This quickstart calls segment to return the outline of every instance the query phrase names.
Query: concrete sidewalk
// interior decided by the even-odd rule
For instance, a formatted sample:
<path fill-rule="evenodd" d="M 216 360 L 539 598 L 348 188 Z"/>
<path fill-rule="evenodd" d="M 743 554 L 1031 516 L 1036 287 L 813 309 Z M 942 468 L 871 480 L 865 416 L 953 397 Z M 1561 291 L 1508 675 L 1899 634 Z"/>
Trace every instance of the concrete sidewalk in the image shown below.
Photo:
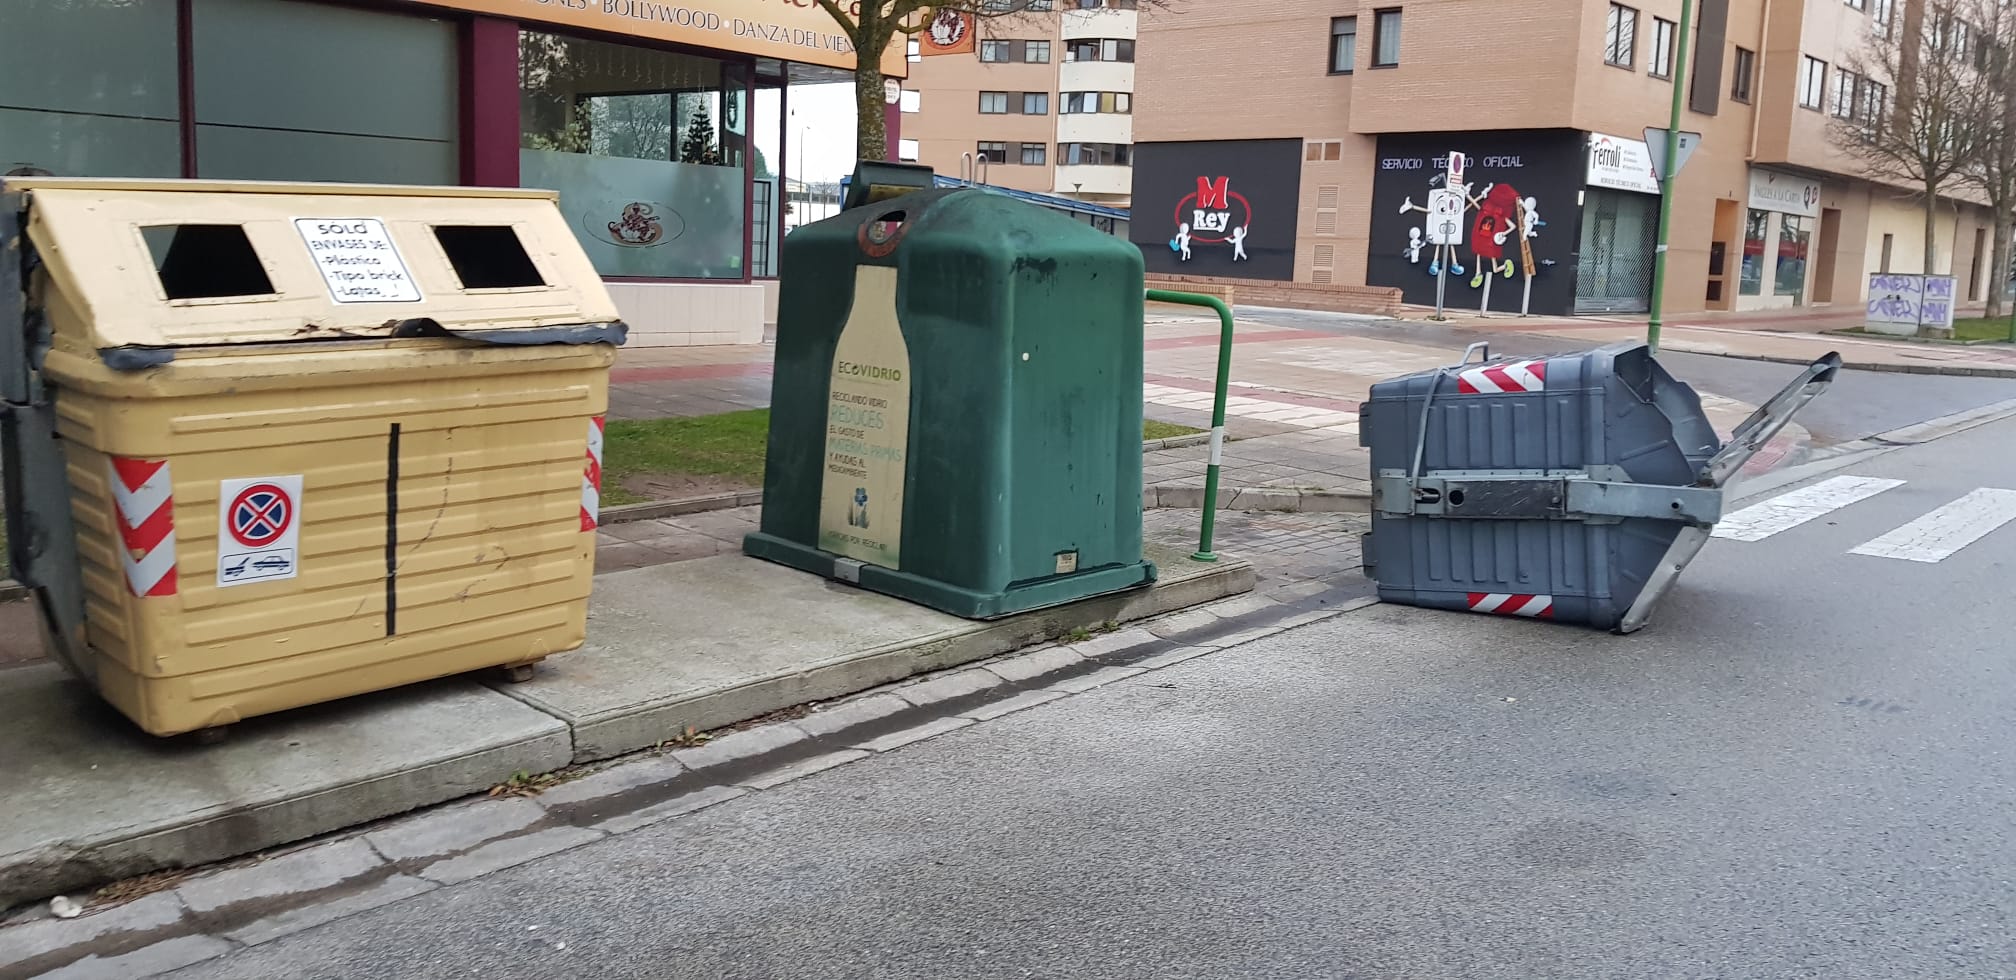
<path fill-rule="evenodd" d="M 1194 527 L 1150 526 L 1147 552 L 1161 573 L 1154 587 L 988 622 L 967 621 L 732 553 L 681 561 L 672 557 L 597 576 L 586 648 L 548 660 L 532 681 L 520 685 L 456 678 L 246 721 L 214 747 L 147 737 L 51 663 L 0 670 L 0 745 L 8 746 L 8 819 L 0 823 L 0 908 L 163 868 L 194 867 L 442 802 L 582 762 L 609 758 L 911 676 L 986 658 L 1081 631 L 1093 631 L 1246 592 L 1254 588 L 1254 570 L 1244 561 L 1193 562 Z"/>

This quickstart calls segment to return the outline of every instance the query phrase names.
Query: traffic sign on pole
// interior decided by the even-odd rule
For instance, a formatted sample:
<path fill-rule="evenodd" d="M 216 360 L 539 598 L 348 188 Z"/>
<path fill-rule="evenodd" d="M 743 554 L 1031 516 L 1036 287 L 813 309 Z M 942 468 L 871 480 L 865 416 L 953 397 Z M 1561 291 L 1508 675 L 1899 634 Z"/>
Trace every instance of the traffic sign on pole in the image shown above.
<path fill-rule="evenodd" d="M 1663 171 L 1666 155 L 1667 129 L 1647 126 L 1644 132 L 1655 178 L 1663 180 L 1667 176 Z M 1674 148 L 1673 174 L 1677 175 L 1701 141 L 1703 135 L 1697 132 L 1679 131 Z"/>

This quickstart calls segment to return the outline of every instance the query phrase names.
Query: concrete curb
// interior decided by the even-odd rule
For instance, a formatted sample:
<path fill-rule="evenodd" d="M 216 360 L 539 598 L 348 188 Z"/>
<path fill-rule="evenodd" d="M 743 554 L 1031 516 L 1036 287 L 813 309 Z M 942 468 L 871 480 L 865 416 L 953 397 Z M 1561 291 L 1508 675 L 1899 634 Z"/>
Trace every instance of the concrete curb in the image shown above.
<path fill-rule="evenodd" d="M 1244 560 L 1228 559 L 1179 577 L 1166 577 L 1146 589 L 1108 595 L 907 639 L 810 667 L 795 667 L 781 674 L 754 678 L 734 688 L 708 691 L 688 697 L 646 701 L 625 705 L 621 711 L 574 716 L 534 701 L 538 689 L 494 684 L 499 693 L 521 699 L 568 724 L 573 734 L 573 762 L 588 763 L 627 754 L 661 743 L 669 732 L 715 730 L 804 704 L 837 698 L 913 676 L 981 660 L 1064 637 L 1074 631 L 1105 623 L 1128 623 L 1253 591 L 1256 575 Z"/>
<path fill-rule="evenodd" d="M 2016 378 L 2016 367 L 1968 367 L 1956 365 L 1912 365 L 1855 361 L 1844 355 L 1843 369 L 1884 373 L 1999 378 Z M 1673 352 L 1763 362 L 1803 366 L 1811 364 L 1813 359 L 1723 351 L 1698 350 L 1689 347 L 1668 344 L 1664 349 Z"/>
<path fill-rule="evenodd" d="M 226 955 L 345 917 L 755 794 L 816 774 L 1308 624 L 1344 615 L 1377 602 L 1357 597 L 1324 608 L 1248 595 L 1194 608 L 1179 616 L 1064 644 L 1048 645 L 814 707 L 808 715 L 728 734 L 694 747 L 636 754 L 528 798 L 461 800 L 322 842 L 270 853 L 252 863 L 196 874 L 171 889 L 65 921 L 38 910 L 0 928 L 0 963 L 31 976 L 79 965 L 117 967 L 134 975 L 162 972 Z"/>
<path fill-rule="evenodd" d="M 762 504 L 763 491 L 755 490 L 612 506 L 602 509 L 600 523 L 606 525 L 673 517 Z M 1207 444 L 1211 436 L 1206 432 L 1143 442 L 1143 453 L 1169 449 L 1186 448 Z M 26 596 L 26 591 L 10 582 L 0 582 L 0 602 Z M 8 586 L 13 586 L 17 594 L 8 594 Z"/>
<path fill-rule="evenodd" d="M 1367 492 L 1332 490 L 1261 487 L 1220 487 L 1218 501 L 1218 510 L 1299 513 L 1370 513 L 1372 497 Z M 1143 509 L 1201 509 L 1204 505 L 1204 489 L 1201 485 L 1153 485 L 1144 489 Z"/>
<path fill-rule="evenodd" d="M 1107 624 L 1140 620 L 1252 591 L 1256 577 L 1251 564 L 1230 559 L 1207 565 L 1173 557 L 1177 550 L 1162 548 L 1149 552 L 1159 563 L 1187 562 L 1152 586 L 982 623 L 966 623 L 876 647 L 838 650 L 842 655 L 715 689 L 640 700 L 618 712 L 576 718 L 537 702 L 529 685 L 494 685 L 452 681 L 393 691 L 395 716 L 385 717 L 383 703 L 345 713 L 342 704 L 322 710 L 324 722 L 334 712 L 355 742 L 352 756 L 369 761 L 255 792 L 235 788 L 208 805 L 191 808 L 182 803 L 105 830 L 24 840 L 0 856 L 0 907 L 166 868 L 197 867 L 434 805 L 510 781 L 516 773 L 537 774 L 646 749 L 682 732 L 723 729 L 797 706 L 845 697 L 883 684 L 982 660 Z M 390 746 L 432 721 L 455 716 L 476 701 L 490 713 L 487 725 L 470 725 L 459 743 L 438 747 L 418 765 L 394 760 Z M 206 753 L 252 753 L 276 739 L 287 744 L 335 744 L 313 710 L 269 719 L 260 740 L 230 739 Z M 15 695 L 60 712 L 86 712 L 96 696 L 51 664 L 27 667 L 51 679 L 43 688 L 15 688 Z"/>

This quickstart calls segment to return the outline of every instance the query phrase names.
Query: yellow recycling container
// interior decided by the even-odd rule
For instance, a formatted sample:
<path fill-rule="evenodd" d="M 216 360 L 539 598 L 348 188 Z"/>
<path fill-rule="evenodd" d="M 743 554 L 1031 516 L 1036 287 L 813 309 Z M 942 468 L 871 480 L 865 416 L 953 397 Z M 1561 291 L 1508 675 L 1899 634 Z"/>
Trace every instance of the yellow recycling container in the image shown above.
<path fill-rule="evenodd" d="M 625 331 L 614 304 L 549 192 L 506 189 L 221 182 L 9 179 L 0 190 L 21 209 L 31 256 L 24 284 L 27 334 L 46 337 L 39 369 L 66 475 L 82 614 L 66 624 L 45 554 L 40 574 L 22 576 L 41 596 L 48 647 L 147 732 L 163 735 L 222 726 L 250 716 L 488 667 L 523 668 L 582 644 L 593 569 L 608 372 Z"/>

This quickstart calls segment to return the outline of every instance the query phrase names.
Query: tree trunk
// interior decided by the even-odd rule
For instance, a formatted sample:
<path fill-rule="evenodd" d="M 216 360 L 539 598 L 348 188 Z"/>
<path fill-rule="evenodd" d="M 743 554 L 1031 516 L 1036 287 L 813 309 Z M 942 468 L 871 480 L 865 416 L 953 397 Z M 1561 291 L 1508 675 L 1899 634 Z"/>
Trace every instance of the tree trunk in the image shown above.
<path fill-rule="evenodd" d="M 1924 213 L 1925 223 L 1924 232 L 1922 273 L 1926 275 L 1936 274 L 1936 265 L 1938 212 L 1937 183 L 1927 182 L 1925 189 Z"/>
<path fill-rule="evenodd" d="M 1986 306 L 1985 316 L 1992 318 L 2003 316 L 2003 302 L 2009 279 L 2011 220 L 2005 208 L 1998 205 L 1994 210 L 1991 256 L 1987 277 Z"/>
<path fill-rule="evenodd" d="M 878 57 L 860 54 L 855 74 L 855 88 L 857 115 L 857 159 L 880 161 L 888 159 L 887 132 L 885 110 L 885 81 Z M 865 52 L 866 48 L 856 49 Z"/>

